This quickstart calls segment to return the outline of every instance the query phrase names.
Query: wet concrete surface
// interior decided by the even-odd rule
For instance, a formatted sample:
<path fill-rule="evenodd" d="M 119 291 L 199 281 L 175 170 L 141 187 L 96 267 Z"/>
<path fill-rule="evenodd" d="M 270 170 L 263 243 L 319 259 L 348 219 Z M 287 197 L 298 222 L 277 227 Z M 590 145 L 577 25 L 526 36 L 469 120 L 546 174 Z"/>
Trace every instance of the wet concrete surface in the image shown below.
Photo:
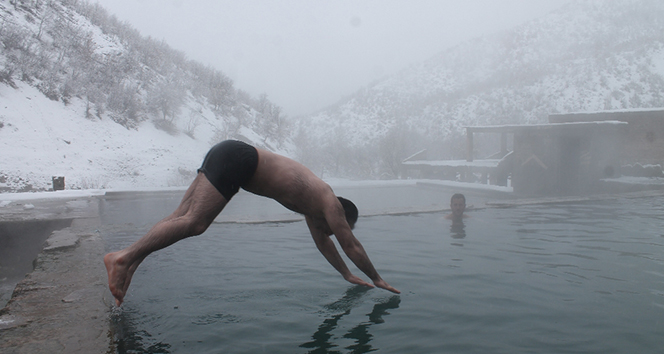
<path fill-rule="evenodd" d="M 16 284 L 25 277 L 25 275 L 33 270 L 34 266 L 33 262 L 41 251 L 44 243 L 53 231 L 71 226 L 72 219 L 63 219 L 61 220 L 42 220 L 26 222 L 22 221 L 8 222 L 4 222 L 0 223 L 0 308 L 4 307 L 9 300 Z"/>
<path fill-rule="evenodd" d="M 106 274 L 102 260 L 105 250 L 103 241 L 96 231 L 99 225 L 98 199 L 93 197 L 68 200 L 31 200 L 5 204 L 0 210 L 0 223 L 28 223 L 36 221 L 58 221 L 68 226 L 52 232 L 43 244 L 43 248 L 34 261 L 34 270 L 29 273 L 17 284 L 9 301 L 0 312 L 0 353 L 112 353 L 108 321 L 111 306 L 110 297 L 106 284 Z"/>

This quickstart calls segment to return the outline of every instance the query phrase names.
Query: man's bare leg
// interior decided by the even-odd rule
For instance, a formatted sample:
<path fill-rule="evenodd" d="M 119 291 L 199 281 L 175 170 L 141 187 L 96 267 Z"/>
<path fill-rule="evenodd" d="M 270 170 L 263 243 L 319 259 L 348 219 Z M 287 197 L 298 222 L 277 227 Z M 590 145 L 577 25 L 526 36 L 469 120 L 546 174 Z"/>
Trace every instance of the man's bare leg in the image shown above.
<path fill-rule="evenodd" d="M 171 245 L 185 238 L 203 233 L 223 209 L 228 202 L 207 179 L 203 173 L 199 173 L 186 192 L 178 208 L 170 215 L 156 224 L 140 239 L 130 246 L 120 251 L 107 254 L 103 259 L 107 270 L 109 282 L 109 288 L 116 300 L 116 304 L 120 307 L 135 271 L 142 261 L 151 253 Z"/>

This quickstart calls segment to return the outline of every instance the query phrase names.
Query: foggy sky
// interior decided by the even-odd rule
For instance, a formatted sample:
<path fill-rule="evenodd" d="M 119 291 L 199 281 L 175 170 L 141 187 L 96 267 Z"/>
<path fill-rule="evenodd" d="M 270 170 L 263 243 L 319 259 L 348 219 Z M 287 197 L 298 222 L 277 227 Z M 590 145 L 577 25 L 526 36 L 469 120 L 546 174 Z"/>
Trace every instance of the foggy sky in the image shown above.
<path fill-rule="evenodd" d="M 570 0 L 332 0 L 328 1 L 296 0 L 96 0 L 110 13 L 140 31 L 142 35 L 165 41 L 173 48 L 184 52 L 188 58 L 216 68 L 230 77 L 237 87 L 256 97 L 264 93 L 289 116 L 310 113 L 331 104 L 376 80 L 395 73 L 411 64 L 426 60 L 444 49 L 471 38 L 509 28 L 545 14 Z"/>

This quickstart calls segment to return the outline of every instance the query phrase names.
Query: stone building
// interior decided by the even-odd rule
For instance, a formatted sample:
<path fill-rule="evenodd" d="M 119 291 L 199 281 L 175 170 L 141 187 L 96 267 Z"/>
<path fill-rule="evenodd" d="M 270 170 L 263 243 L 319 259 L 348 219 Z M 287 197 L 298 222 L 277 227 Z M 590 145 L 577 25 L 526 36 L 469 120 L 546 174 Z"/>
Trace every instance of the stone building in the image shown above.
<path fill-rule="evenodd" d="M 618 121 L 628 123 L 621 143 L 621 150 L 617 152 L 621 167 L 621 174 L 629 175 L 656 176 L 661 175 L 661 168 L 664 164 L 664 109 L 656 110 L 612 111 L 607 112 L 585 113 L 555 114 L 549 116 L 549 123 L 591 122 Z"/>

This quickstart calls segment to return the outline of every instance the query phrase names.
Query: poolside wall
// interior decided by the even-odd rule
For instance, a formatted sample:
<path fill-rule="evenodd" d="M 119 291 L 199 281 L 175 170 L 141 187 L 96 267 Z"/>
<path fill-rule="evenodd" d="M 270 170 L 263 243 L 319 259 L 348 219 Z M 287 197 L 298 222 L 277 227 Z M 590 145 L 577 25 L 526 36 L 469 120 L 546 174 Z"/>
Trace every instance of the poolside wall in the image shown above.
<path fill-rule="evenodd" d="M 598 125 L 544 126 L 533 129 L 522 129 L 516 132 L 514 138 L 514 154 L 512 164 L 512 185 L 516 193 L 524 195 L 540 195 L 544 196 L 565 195 L 579 195 L 596 192 L 599 179 L 616 177 L 620 175 L 619 153 L 622 149 L 625 125 Z"/>
<path fill-rule="evenodd" d="M 618 152 L 620 163 L 623 165 L 638 163 L 644 165 L 664 165 L 664 110 L 653 110 L 649 111 L 634 111 L 612 112 L 582 113 L 559 114 L 549 115 L 550 123 L 586 122 L 601 121 L 616 121 L 627 122 L 628 124 L 624 138 L 623 148 Z"/>
<path fill-rule="evenodd" d="M 23 243 L 37 242 L 30 246 L 42 249 L 33 262 L 33 269 L 16 286 L 8 303 L 0 311 L 0 353 L 32 354 L 71 353 L 99 354 L 114 353 L 109 326 L 109 317 L 112 300 L 106 281 L 106 273 L 102 260 L 106 248 L 98 230 L 100 225 L 98 198 L 88 197 L 69 199 L 59 199 L 54 192 L 53 199 L 33 199 L 23 202 L 19 199 L 0 208 L 0 223 L 10 223 L 14 226 L 6 229 L 15 241 L 24 236 L 21 224 L 39 223 L 49 227 L 64 228 L 51 232 L 46 241 L 33 238 L 16 243 L 12 247 L 26 247 Z"/>

